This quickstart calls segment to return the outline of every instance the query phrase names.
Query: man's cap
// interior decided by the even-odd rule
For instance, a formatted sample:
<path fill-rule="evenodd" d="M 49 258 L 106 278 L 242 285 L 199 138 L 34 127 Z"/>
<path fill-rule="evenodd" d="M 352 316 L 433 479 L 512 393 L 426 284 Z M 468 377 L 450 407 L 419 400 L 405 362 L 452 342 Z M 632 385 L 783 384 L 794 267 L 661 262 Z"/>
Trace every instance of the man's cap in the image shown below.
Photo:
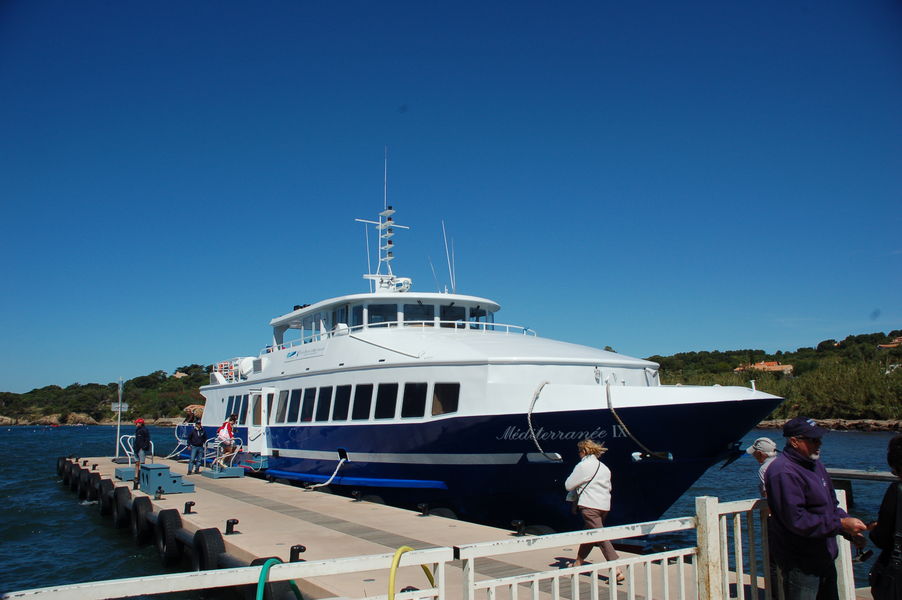
<path fill-rule="evenodd" d="M 821 427 L 812 419 L 800 416 L 792 419 L 786 423 L 783 428 L 783 436 L 787 438 L 800 436 L 819 439 L 827 433 L 827 429 Z"/>
<path fill-rule="evenodd" d="M 746 450 L 746 454 L 753 454 L 756 450 L 766 454 L 772 454 L 776 449 L 776 443 L 768 437 L 759 437 Z"/>
<path fill-rule="evenodd" d="M 134 421 L 135 424 L 144 424 L 145 422 L 143 418 L 139 418 Z"/>

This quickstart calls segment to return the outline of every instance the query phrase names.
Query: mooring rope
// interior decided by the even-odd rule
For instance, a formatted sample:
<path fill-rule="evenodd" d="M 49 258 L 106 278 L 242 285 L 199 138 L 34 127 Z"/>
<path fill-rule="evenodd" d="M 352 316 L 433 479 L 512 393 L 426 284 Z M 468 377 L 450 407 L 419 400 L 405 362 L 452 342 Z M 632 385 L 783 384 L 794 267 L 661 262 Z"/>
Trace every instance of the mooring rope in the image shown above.
<path fill-rule="evenodd" d="M 338 463 L 335 470 L 329 479 L 325 482 L 309 486 L 310 487 L 305 488 L 305 491 L 310 491 L 317 488 L 329 485 L 333 480 L 341 467 L 347 460 L 346 458 L 341 458 Z"/>

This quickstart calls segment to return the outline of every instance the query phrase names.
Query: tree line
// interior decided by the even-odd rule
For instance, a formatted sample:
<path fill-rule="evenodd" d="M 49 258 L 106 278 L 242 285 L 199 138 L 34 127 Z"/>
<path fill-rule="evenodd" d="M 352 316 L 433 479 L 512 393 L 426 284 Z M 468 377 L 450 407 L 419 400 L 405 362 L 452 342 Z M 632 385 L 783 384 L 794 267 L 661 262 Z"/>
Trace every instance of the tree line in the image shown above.
<path fill-rule="evenodd" d="M 901 420 L 902 413 L 902 347 L 878 348 L 902 336 L 902 329 L 887 334 L 877 333 L 849 336 L 843 340 L 824 340 L 813 347 L 802 347 L 793 352 L 778 351 L 772 354 L 759 350 L 703 351 L 648 357 L 660 365 L 661 381 L 666 384 L 749 386 L 749 380 L 754 379 L 756 388 L 787 399 L 770 417 L 785 418 L 801 414 L 817 418 L 870 419 Z M 180 417 L 185 406 L 205 402 L 198 389 L 208 383 L 212 367 L 194 364 L 177 367 L 171 376 L 162 370 L 124 381 L 123 400 L 130 405 L 124 419 Z M 67 387 L 47 386 L 22 394 L 0 392 L 0 415 L 23 421 L 33 421 L 45 416 L 60 414 L 62 422 L 69 413 L 84 413 L 98 421 L 111 418 L 110 404 L 118 399 L 118 383 L 73 384 Z M 764 361 L 775 361 L 793 366 L 793 374 L 753 371 L 733 372 L 736 367 Z"/>

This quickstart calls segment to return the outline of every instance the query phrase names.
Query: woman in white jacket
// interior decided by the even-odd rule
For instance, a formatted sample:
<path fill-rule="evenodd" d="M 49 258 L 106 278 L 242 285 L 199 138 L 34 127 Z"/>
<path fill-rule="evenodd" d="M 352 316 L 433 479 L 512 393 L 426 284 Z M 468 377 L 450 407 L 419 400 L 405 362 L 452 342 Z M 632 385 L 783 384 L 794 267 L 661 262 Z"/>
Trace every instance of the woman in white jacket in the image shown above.
<path fill-rule="evenodd" d="M 608 449 L 590 439 L 584 439 L 577 444 L 580 460 L 564 483 L 570 497 L 575 501 L 584 522 L 585 529 L 593 529 L 602 528 L 604 520 L 611 508 L 611 473 L 608 467 L 600 461 L 600 457 Z M 610 541 L 580 544 L 574 566 L 582 566 L 594 546 L 599 546 L 606 560 L 617 560 L 619 557 Z M 623 575 L 618 569 L 617 581 L 623 580 Z"/>

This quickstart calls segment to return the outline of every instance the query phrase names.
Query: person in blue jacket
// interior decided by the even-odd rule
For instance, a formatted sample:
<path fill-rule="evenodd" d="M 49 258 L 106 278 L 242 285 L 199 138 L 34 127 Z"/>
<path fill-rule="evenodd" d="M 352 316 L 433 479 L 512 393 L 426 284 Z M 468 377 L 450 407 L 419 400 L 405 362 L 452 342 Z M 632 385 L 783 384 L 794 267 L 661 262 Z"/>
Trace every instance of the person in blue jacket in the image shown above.
<path fill-rule="evenodd" d="M 190 449 L 190 455 L 187 474 L 192 474 L 192 468 L 194 473 L 200 473 L 200 469 L 203 464 L 203 459 L 204 445 L 207 440 L 207 436 L 205 430 L 200 422 L 195 422 L 193 427 L 188 437 L 188 445 Z"/>
<path fill-rule="evenodd" d="M 838 600 L 837 575 L 834 563 L 837 553 L 836 535 L 843 535 L 852 539 L 868 528 L 861 520 L 850 516 L 838 506 L 832 481 L 820 460 L 822 441 L 826 429 L 819 427 L 812 419 L 796 417 L 785 424 L 782 432 L 788 443 L 783 451 L 770 465 L 765 474 L 766 495 L 771 514 L 768 524 L 770 548 L 777 573 L 777 585 L 784 600 Z"/>

